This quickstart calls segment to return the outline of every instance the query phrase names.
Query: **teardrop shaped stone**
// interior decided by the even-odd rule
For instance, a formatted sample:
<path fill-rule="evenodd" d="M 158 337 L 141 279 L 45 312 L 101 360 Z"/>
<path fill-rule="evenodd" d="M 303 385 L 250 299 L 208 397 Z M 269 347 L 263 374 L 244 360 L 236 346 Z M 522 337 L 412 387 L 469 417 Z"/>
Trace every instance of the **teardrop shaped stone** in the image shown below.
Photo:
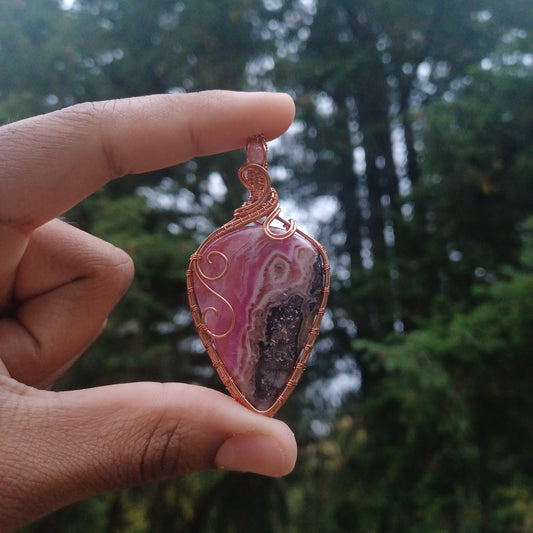
<path fill-rule="evenodd" d="M 321 302 L 324 288 L 324 263 L 321 255 L 312 243 L 297 232 L 283 240 L 274 239 L 265 234 L 262 226 L 256 224 L 234 230 L 211 243 L 204 251 L 198 265 L 203 277 L 201 282 L 197 271 L 194 275 L 195 293 L 202 317 L 212 338 L 215 349 L 230 376 L 249 402 L 258 410 L 265 411 L 271 407 L 283 391 L 304 348 Z"/>

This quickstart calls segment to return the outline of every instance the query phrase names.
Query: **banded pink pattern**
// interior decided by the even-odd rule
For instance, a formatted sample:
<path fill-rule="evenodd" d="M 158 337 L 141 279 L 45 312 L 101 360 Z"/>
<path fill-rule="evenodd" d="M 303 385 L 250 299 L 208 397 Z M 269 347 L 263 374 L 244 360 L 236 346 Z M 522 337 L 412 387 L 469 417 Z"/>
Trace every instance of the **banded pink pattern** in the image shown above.
<path fill-rule="evenodd" d="M 305 345 L 321 302 L 324 286 L 323 278 L 324 266 L 318 250 L 298 232 L 283 240 L 276 240 L 269 237 L 262 226 L 255 224 L 238 229 L 217 239 L 205 249 L 195 274 L 196 297 L 202 318 L 213 339 L 214 347 L 229 374 L 242 393 L 254 407 L 260 410 L 267 410 L 282 392 Z"/>

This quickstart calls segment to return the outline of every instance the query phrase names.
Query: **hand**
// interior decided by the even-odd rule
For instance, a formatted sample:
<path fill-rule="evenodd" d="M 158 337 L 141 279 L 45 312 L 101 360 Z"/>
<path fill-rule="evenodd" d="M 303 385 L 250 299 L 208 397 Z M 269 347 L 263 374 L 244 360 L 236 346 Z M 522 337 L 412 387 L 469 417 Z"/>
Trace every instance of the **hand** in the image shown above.
<path fill-rule="evenodd" d="M 204 469 L 219 468 L 280 476 L 291 472 L 296 459 L 296 444 L 291 430 L 281 422 L 252 413 L 224 394 L 200 387 L 182 384 L 139 383 L 65 392 L 45 391 L 100 334 L 112 309 L 127 288 L 134 273 L 131 259 L 122 251 L 55 218 L 111 180 L 130 173 L 139 173 L 178 164 L 191 158 L 243 147 L 248 137 L 261 131 L 269 140 L 282 134 L 295 116 L 292 100 L 283 94 L 215 92 L 155 96 L 81 105 L 0 127 L 0 532 L 18 527 L 67 504 L 95 494 Z"/>

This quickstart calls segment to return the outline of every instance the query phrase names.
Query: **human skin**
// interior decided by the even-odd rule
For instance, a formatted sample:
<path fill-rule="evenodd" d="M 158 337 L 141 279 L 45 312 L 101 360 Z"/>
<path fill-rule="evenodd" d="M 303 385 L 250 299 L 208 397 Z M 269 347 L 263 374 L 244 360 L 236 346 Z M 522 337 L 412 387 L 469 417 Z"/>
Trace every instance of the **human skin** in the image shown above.
<path fill-rule="evenodd" d="M 277 477 L 291 472 L 298 452 L 293 433 L 283 422 L 252 413 L 224 394 L 201 387 L 177 383 L 131 383 L 75 391 L 51 392 L 50 387 L 100 334 L 111 311 L 127 289 L 134 275 L 133 263 L 125 252 L 56 218 L 112 179 L 175 165 L 198 156 L 218 153 L 244 147 L 249 136 L 262 132 L 268 141 L 282 134 L 294 119 L 293 99 L 283 94 L 210 91 L 196 94 L 160 95 L 79 105 L 0 127 L 0 532 L 13 530 L 65 505 L 99 493 L 213 468 L 252 472 Z"/>

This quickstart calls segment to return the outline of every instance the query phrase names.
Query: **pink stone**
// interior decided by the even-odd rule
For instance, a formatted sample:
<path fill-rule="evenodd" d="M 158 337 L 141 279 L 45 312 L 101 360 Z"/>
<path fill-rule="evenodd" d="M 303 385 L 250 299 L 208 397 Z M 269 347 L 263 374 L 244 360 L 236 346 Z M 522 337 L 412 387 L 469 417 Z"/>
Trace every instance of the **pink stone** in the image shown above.
<path fill-rule="evenodd" d="M 247 162 L 262 165 L 266 165 L 266 149 L 264 144 L 260 138 L 254 138 L 250 139 L 247 145 Z"/>
<path fill-rule="evenodd" d="M 260 411 L 268 410 L 284 390 L 308 338 L 323 296 L 324 286 L 324 263 L 321 255 L 311 242 L 297 232 L 287 238 L 279 240 L 268 236 L 261 225 L 253 224 L 233 231 L 217 239 L 203 251 L 193 275 L 194 288 L 201 316 L 213 341 L 214 348 L 237 387 L 251 404 Z"/>

